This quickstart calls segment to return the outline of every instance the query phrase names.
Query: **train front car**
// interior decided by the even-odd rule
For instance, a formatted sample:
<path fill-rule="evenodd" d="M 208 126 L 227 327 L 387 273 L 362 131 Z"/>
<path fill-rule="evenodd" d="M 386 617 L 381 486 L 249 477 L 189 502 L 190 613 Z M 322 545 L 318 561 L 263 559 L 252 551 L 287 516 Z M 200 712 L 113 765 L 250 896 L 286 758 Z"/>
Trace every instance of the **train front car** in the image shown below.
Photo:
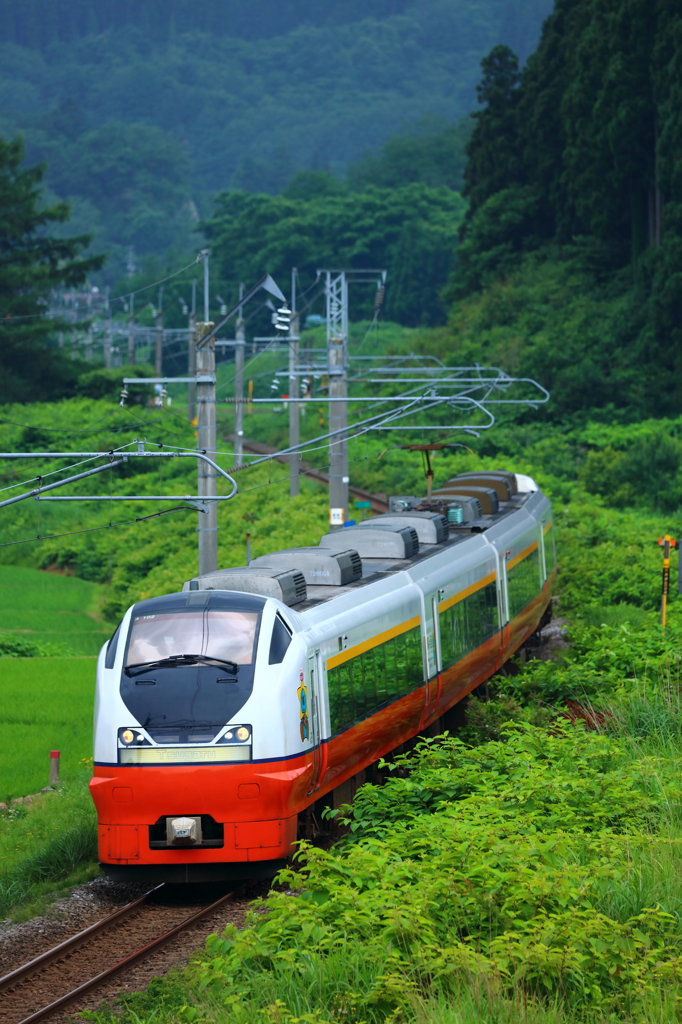
<path fill-rule="evenodd" d="M 173 594 L 140 602 L 130 609 L 98 660 L 95 718 L 95 760 L 91 791 L 99 817 L 99 862 L 113 880 L 208 881 L 272 874 L 291 851 L 296 835 L 297 811 L 305 801 L 305 777 L 311 741 L 299 727 L 299 689 L 305 655 L 285 618 L 289 609 L 278 601 L 246 593 L 206 590 Z"/>
<path fill-rule="evenodd" d="M 91 792 L 98 811 L 100 862 L 114 880 L 187 881 L 235 880 L 273 874 L 295 848 L 298 815 L 323 798 L 335 806 L 351 798 L 367 767 L 425 729 L 440 731 L 452 706 L 492 675 L 549 619 L 556 566 L 551 505 L 530 478 L 502 471 L 482 471 L 455 476 L 426 499 L 406 496 L 390 499 L 390 512 L 322 537 L 319 546 L 279 550 L 252 560 L 249 566 L 221 569 L 185 582 L 183 592 L 139 602 L 128 613 L 99 658 L 95 720 L 95 766 Z"/>

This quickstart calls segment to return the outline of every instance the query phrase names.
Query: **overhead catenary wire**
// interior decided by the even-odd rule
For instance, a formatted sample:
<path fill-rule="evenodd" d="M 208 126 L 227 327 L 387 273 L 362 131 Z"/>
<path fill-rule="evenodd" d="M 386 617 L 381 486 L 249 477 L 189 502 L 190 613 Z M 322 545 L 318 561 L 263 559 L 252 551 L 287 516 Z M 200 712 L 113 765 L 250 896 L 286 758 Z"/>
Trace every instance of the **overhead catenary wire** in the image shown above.
<path fill-rule="evenodd" d="M 186 271 L 196 266 L 203 258 L 203 254 L 198 254 L 196 258 L 190 263 L 165 277 L 154 282 L 118 296 L 108 298 L 109 304 L 133 297 L 134 296 L 151 289 L 156 288 Z M 0 314 L 0 323 L 8 323 L 14 321 L 49 317 L 48 311 L 41 313 L 21 315 L 16 316 L 10 313 Z M 50 317 L 52 319 L 58 319 L 58 317 Z"/>
<path fill-rule="evenodd" d="M 197 512 L 196 506 L 186 506 L 180 505 L 147 515 L 118 523 L 109 523 L 101 526 L 88 528 L 82 530 L 70 531 L 58 534 L 53 534 L 28 538 L 19 541 L 5 542 L 0 543 L 0 548 L 41 541 L 99 531 L 138 523 L 178 511 L 186 511 Z"/>

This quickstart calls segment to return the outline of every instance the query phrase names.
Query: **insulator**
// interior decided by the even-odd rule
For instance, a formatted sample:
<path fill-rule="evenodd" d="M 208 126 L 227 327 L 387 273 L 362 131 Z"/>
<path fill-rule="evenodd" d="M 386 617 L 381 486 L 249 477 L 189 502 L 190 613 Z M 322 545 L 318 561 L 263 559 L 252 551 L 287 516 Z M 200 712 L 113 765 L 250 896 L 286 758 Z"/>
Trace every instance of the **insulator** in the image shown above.
<path fill-rule="evenodd" d="M 285 302 L 283 306 L 279 308 L 273 316 L 273 323 L 278 331 L 288 332 L 290 325 L 292 314 Z"/>
<path fill-rule="evenodd" d="M 120 393 L 120 399 L 119 406 L 124 407 L 129 394 L 127 387 L 124 387 Z"/>
<path fill-rule="evenodd" d="M 385 286 L 382 285 L 377 292 L 375 297 L 374 308 L 376 312 L 380 309 L 384 299 L 385 293 Z"/>

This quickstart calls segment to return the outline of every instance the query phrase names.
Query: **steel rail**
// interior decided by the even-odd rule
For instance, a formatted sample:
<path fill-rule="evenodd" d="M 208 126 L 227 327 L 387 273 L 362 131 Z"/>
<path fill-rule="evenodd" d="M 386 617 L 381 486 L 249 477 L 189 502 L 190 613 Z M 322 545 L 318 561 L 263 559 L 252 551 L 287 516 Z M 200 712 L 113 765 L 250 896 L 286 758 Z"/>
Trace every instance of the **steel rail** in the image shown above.
<path fill-rule="evenodd" d="M 0 978 L 0 993 L 9 988 L 16 982 L 29 977 L 35 972 L 81 944 L 85 938 L 95 932 L 102 931 L 116 920 L 121 920 L 130 915 L 135 909 L 148 901 L 153 892 L 157 891 L 162 886 L 157 886 L 142 896 L 85 929 L 6 975 Z"/>
<path fill-rule="evenodd" d="M 186 918 L 171 929 L 64 995 L 25 1018 L 19 1024 L 26 1024 L 43 1019 L 105 982 L 162 946 L 193 924 L 210 915 L 235 898 L 242 890 L 246 883 Z M 3 988 L 11 988 L 24 977 L 28 978 L 48 962 L 60 959 L 68 949 L 80 944 L 84 937 L 98 931 L 103 931 L 118 918 L 129 915 L 133 909 L 148 900 L 155 889 L 144 896 L 106 918 L 27 964 L 0 980 L 0 992 Z"/>

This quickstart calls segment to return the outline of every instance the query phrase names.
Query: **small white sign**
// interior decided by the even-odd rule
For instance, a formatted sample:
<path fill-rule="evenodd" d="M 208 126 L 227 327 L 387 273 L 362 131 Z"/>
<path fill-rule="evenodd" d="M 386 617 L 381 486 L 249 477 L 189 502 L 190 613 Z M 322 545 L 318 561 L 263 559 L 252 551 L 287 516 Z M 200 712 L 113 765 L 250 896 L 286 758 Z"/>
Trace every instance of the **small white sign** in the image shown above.
<path fill-rule="evenodd" d="M 329 523 L 333 526 L 343 526 L 345 519 L 345 512 L 344 508 L 329 508 Z"/>

